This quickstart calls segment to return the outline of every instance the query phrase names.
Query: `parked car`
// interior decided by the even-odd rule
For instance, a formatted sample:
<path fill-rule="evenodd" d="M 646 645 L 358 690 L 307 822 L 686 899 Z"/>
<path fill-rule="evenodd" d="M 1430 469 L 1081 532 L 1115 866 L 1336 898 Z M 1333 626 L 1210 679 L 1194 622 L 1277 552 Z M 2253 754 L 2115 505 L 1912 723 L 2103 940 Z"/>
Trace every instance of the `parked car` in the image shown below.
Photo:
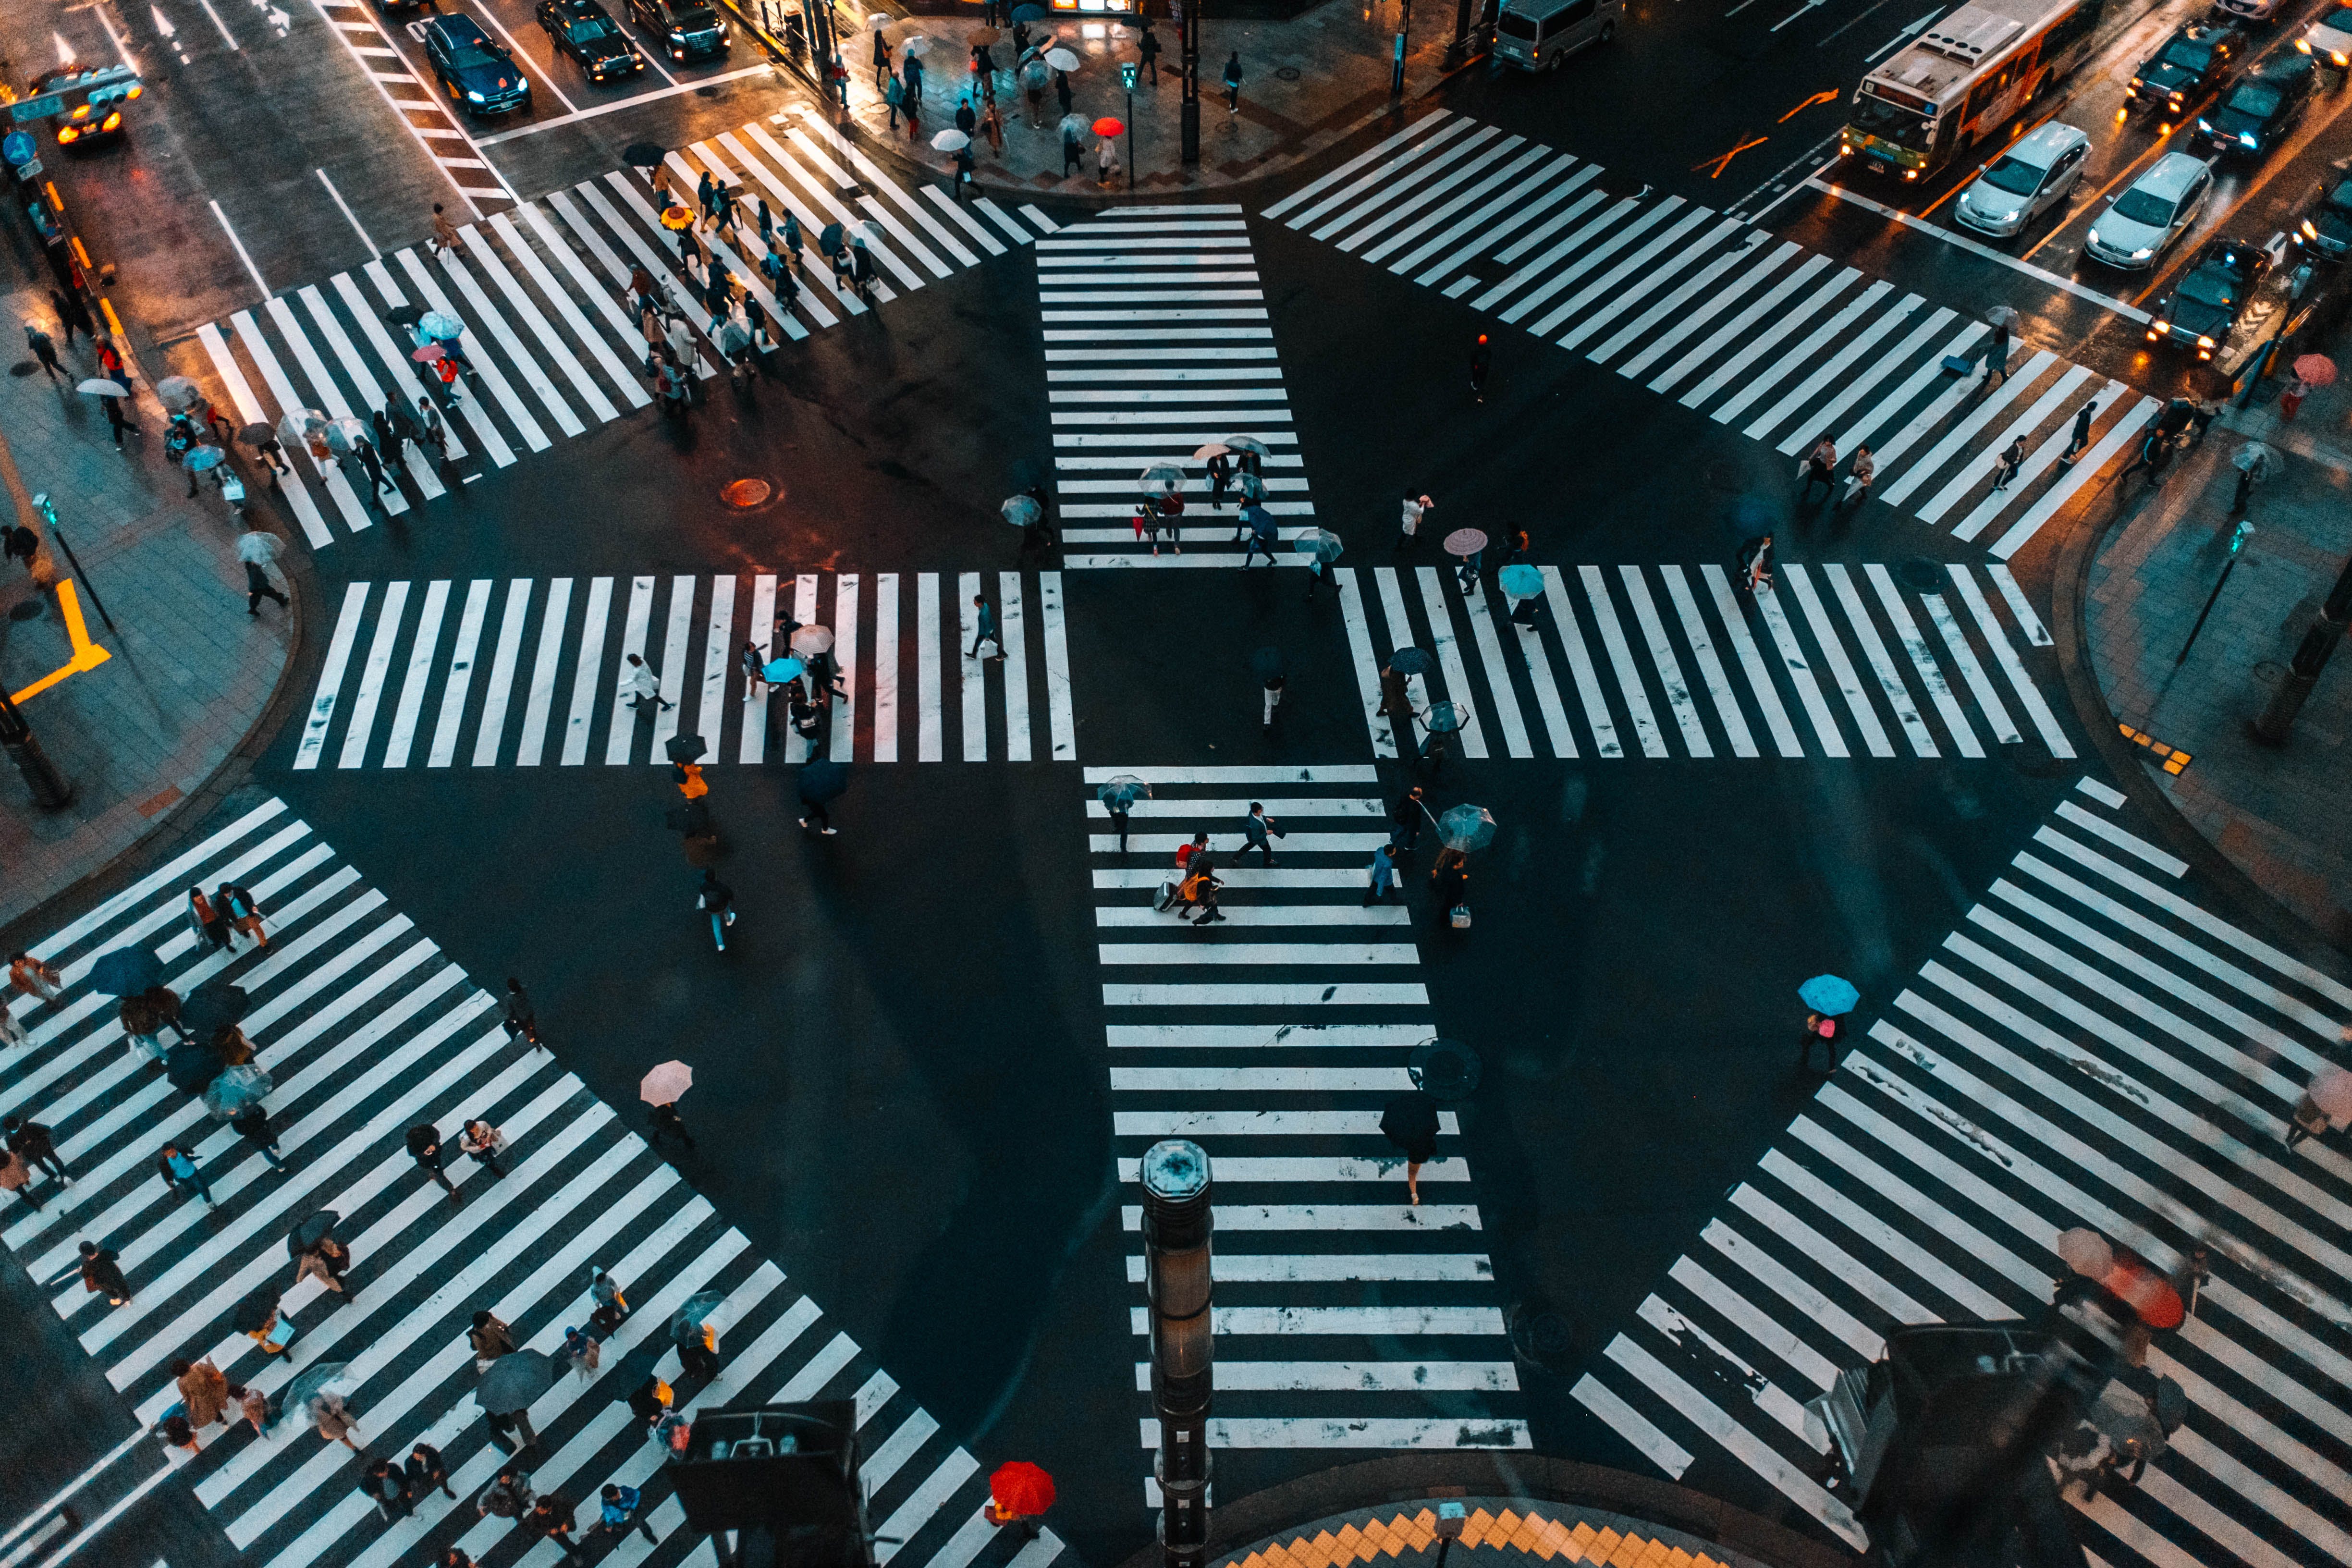
<path fill-rule="evenodd" d="M 1956 201 L 1953 214 L 1958 223 L 1979 233 L 2000 237 L 2013 237 L 2039 215 L 2062 203 L 2079 183 L 2091 144 L 2083 130 L 2054 121 L 2039 126 L 2008 148 L 1998 160 L 1986 166 Z"/>
<path fill-rule="evenodd" d="M 2298 246 L 2308 255 L 2326 260 L 2341 260 L 2352 254 L 2352 158 L 2335 162 L 2326 178 L 2315 184 L 2294 220 L 2292 232 Z"/>
<path fill-rule="evenodd" d="M 2264 156 L 2275 150 L 2299 123 L 2314 94 L 2317 72 L 2310 58 L 2291 54 L 2280 57 L 2238 82 L 2214 108 L 2200 115 L 2196 124 L 2200 138 L 2218 152 Z"/>
<path fill-rule="evenodd" d="M 2158 158 L 2109 205 L 2086 235 L 2085 255 L 2105 265 L 2126 270 L 2145 270 L 2189 226 L 2210 196 L 2213 181 L 2210 164 L 2184 153 L 2168 153 Z"/>
<path fill-rule="evenodd" d="M 2214 0 L 2217 12 L 2251 21 L 2273 22 L 2277 20 L 2285 0 Z"/>
<path fill-rule="evenodd" d="M 1588 46 L 1610 41 L 1625 13 L 1624 0 L 1503 0 L 1496 22 L 1494 46 L 1495 58 L 1529 71 L 1557 69 L 1570 55 Z"/>
<path fill-rule="evenodd" d="M 2210 359 L 2216 348 L 2224 342 L 2272 265 L 2264 248 L 2242 240 L 2219 239 L 2208 243 L 2173 289 L 2155 305 L 2147 334 L 2149 341 L 2195 348 L 2200 359 Z"/>
<path fill-rule="evenodd" d="M 705 0 L 627 0 L 628 14 L 638 26 L 660 41 L 661 48 L 674 59 L 682 61 L 727 52 L 730 44 L 725 23 Z"/>
<path fill-rule="evenodd" d="M 468 16 L 436 16 L 424 25 L 423 38 L 428 62 L 451 100 L 475 115 L 500 113 L 520 109 L 529 103 L 529 82 L 509 49 L 494 40 Z"/>
<path fill-rule="evenodd" d="M 2178 29 L 2164 46 L 2137 68 L 2129 81 L 2128 95 L 2134 101 L 2149 104 L 2176 117 L 2225 83 L 2248 45 L 2247 34 L 2232 21 L 2194 24 Z"/>
<path fill-rule="evenodd" d="M 2303 54 L 2325 60 L 2340 70 L 2352 70 L 2352 0 L 2340 0 L 2336 6 L 2311 24 L 2296 43 L 2296 48 Z"/>
<path fill-rule="evenodd" d="M 536 11 L 537 19 L 557 50 L 574 60 L 592 81 L 601 83 L 641 73 L 645 68 L 644 58 L 597 0 L 541 0 Z"/>

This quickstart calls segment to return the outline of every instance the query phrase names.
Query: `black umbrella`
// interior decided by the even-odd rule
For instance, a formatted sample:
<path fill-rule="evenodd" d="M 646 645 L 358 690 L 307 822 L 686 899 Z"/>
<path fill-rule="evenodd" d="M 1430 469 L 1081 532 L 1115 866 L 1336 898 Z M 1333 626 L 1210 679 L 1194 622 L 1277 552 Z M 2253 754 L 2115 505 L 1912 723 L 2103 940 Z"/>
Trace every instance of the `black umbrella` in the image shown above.
<path fill-rule="evenodd" d="M 151 949 L 132 947 L 114 950 L 100 954 L 93 963 L 89 977 L 94 989 L 103 994 L 127 997 L 140 994 L 163 982 L 165 966 Z"/>
<path fill-rule="evenodd" d="M 289 1234 L 287 1241 L 288 1255 L 291 1258 L 298 1258 L 304 1252 L 313 1249 L 331 1234 L 340 1216 L 334 1210 L 321 1210 L 309 1216 Z"/>
<path fill-rule="evenodd" d="M 807 763 L 800 768 L 797 781 L 800 798 L 813 804 L 821 804 L 836 798 L 844 793 L 849 781 L 849 767 L 845 763 L 827 758 Z"/>
<path fill-rule="evenodd" d="M 1469 1095 L 1478 1085 L 1483 1067 L 1475 1052 L 1461 1042 L 1434 1037 L 1416 1047 L 1408 1058 L 1408 1071 L 1413 1084 L 1441 1101 L 1456 1101 Z"/>
<path fill-rule="evenodd" d="M 664 823 L 670 830 L 681 833 L 689 837 L 706 837 L 713 830 L 711 815 L 706 803 L 698 798 L 668 808 L 665 813 Z"/>
<path fill-rule="evenodd" d="M 404 304 L 383 311 L 384 319 L 395 324 L 406 327 L 415 327 L 420 322 L 425 312 L 424 308 L 415 304 Z"/>
<path fill-rule="evenodd" d="M 1392 1099 L 1384 1109 L 1380 1123 L 1381 1131 L 1412 1163 L 1426 1163 L 1437 1157 L 1435 1142 L 1440 1127 L 1437 1101 L 1427 1092 L 1415 1090 Z"/>
<path fill-rule="evenodd" d="M 1388 661 L 1388 668 L 1406 676 L 1430 673 L 1437 668 L 1434 656 L 1429 651 L 1417 647 L 1405 647 L 1393 651 Z"/>
<path fill-rule="evenodd" d="M 260 1331 L 278 1310 L 280 1295 L 279 1289 L 274 1286 L 263 1286 L 251 1292 L 237 1304 L 232 1314 L 232 1327 L 236 1331 L 251 1333 Z"/>
<path fill-rule="evenodd" d="M 164 1063 L 167 1080 L 175 1088 L 191 1094 L 200 1093 L 221 1070 L 223 1065 L 219 1053 L 208 1044 L 184 1041 L 171 1047 Z"/>
<path fill-rule="evenodd" d="M 1271 647 L 1258 648 L 1251 655 L 1250 665 L 1253 673 L 1262 680 L 1272 679 L 1284 675 L 1286 670 L 1286 658 L 1281 650 Z"/>
<path fill-rule="evenodd" d="M 486 1412 L 502 1415 L 526 1410 L 538 1396 L 552 1385 L 562 1366 L 552 1358 L 539 1351 L 524 1350 L 499 1357 L 482 1375 L 475 1390 L 478 1405 Z"/>
<path fill-rule="evenodd" d="M 682 733 L 672 736 L 666 743 L 666 754 L 674 763 L 687 763 L 696 761 L 707 752 L 709 748 L 703 738 L 696 734 Z"/>
<path fill-rule="evenodd" d="M 639 1347 L 625 1358 L 608 1382 L 614 1392 L 614 1403 L 625 1402 L 657 1376 L 657 1369 L 664 1347 L 654 1345 Z"/>
<path fill-rule="evenodd" d="M 839 223 L 826 225 L 820 232 L 818 242 L 821 251 L 829 257 L 841 253 L 844 244 L 843 227 Z"/>
<path fill-rule="evenodd" d="M 666 159 L 666 150 L 647 142 L 639 142 L 628 144 L 622 152 L 623 162 L 629 166 L 649 168 L 660 165 Z"/>
<path fill-rule="evenodd" d="M 239 1022 L 248 1012 L 251 999 L 245 989 L 216 976 L 197 988 L 184 1001 L 178 1023 L 194 1039 L 208 1040 L 222 1030 Z"/>
<path fill-rule="evenodd" d="M 1011 15 L 1013 20 L 1016 22 L 1033 22 L 1049 19 L 1051 13 L 1045 5 L 1025 4 L 1014 8 Z"/>

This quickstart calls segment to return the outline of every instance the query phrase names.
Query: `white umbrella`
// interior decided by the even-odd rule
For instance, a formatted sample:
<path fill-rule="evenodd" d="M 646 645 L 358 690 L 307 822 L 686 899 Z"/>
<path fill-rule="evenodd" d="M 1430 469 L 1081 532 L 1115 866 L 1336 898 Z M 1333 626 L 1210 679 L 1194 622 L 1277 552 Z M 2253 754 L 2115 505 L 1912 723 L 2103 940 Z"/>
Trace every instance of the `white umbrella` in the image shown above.
<path fill-rule="evenodd" d="M 76 390 L 85 394 L 104 396 L 128 396 L 129 388 L 120 383 L 105 378 L 90 378 L 80 383 Z"/>
<path fill-rule="evenodd" d="M 928 37 L 920 35 L 915 35 L 903 41 L 902 47 L 904 54 L 910 57 L 919 57 L 929 52 L 933 46 L 933 40 Z"/>
<path fill-rule="evenodd" d="M 791 637 L 789 646 L 793 653 L 806 658 L 828 651 L 835 642 L 834 635 L 829 629 L 822 626 L 810 625 L 800 627 Z"/>
<path fill-rule="evenodd" d="M 1080 65 L 1079 58 L 1066 48 L 1055 47 L 1047 50 L 1043 58 L 1047 65 L 1057 70 L 1069 71 L 1078 69 Z"/>
<path fill-rule="evenodd" d="M 887 15 L 878 11 L 869 14 L 866 19 L 866 26 L 874 32 L 883 32 L 890 24 L 893 19 Z"/>
<path fill-rule="evenodd" d="M 961 150 L 970 145 L 970 137 L 964 132 L 952 127 L 938 132 L 930 140 L 935 149 L 950 153 Z"/>
<path fill-rule="evenodd" d="M 1212 442 L 1196 449 L 1192 456 L 1194 459 L 1203 461 L 1216 456 L 1228 454 L 1234 449 L 1222 442 Z"/>
<path fill-rule="evenodd" d="M 2075 1226 L 2059 1234 L 2054 1249 L 2074 1273 L 2095 1279 L 2105 1277 L 2115 1266 L 2112 1248 L 2103 1237 L 2086 1228 Z"/>

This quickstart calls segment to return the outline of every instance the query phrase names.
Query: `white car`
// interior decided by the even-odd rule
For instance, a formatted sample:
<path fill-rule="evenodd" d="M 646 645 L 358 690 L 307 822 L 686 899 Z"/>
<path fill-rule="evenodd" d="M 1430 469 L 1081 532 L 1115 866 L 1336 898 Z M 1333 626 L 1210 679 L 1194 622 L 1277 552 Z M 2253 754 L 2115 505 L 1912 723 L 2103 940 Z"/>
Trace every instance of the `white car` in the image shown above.
<path fill-rule="evenodd" d="M 2090 147 L 2089 138 L 2080 129 L 2053 121 L 2039 127 L 2011 145 L 1998 160 L 1986 166 L 1957 200 L 1953 214 L 1959 224 L 1977 232 L 1999 237 L 2013 237 L 2036 216 L 2063 201 L 2080 181 Z"/>
<path fill-rule="evenodd" d="M 2126 270 L 2146 270 L 2190 226 L 2211 193 L 2213 179 L 2210 165 L 2185 153 L 2169 153 L 2159 158 L 2111 203 L 2086 236 L 2085 255 L 2107 266 Z"/>
<path fill-rule="evenodd" d="M 2295 45 L 2299 51 L 2327 62 L 2340 69 L 2352 70 L 2352 0 L 2340 0 L 2336 7 L 2312 24 Z"/>
<path fill-rule="evenodd" d="M 2246 20 L 2266 21 L 2274 19 L 2284 0 L 2216 0 L 2216 9 Z"/>

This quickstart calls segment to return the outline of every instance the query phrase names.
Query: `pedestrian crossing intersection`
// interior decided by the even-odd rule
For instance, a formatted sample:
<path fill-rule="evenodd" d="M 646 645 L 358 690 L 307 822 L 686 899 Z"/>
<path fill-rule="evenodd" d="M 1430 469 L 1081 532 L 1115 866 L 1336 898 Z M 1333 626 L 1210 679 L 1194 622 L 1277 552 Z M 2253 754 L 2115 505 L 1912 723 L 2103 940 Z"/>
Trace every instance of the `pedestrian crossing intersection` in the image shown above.
<path fill-rule="evenodd" d="M 1265 446 L 1258 475 L 1279 536 L 1276 564 L 1304 564 L 1288 545 L 1315 518 L 1260 279 L 1241 206 L 1224 204 L 1120 206 L 1039 239 L 1035 244 L 1065 569 L 1235 566 L 1245 560 L 1236 489 L 1216 507 L 1195 451 L 1236 434 Z M 1156 546 L 1133 525 L 1142 471 L 1160 463 L 1180 470 L 1188 511 L 1166 521 Z"/>
<path fill-rule="evenodd" d="M 667 763 L 667 742 L 679 732 L 703 738 L 705 764 L 805 761 L 814 746 L 838 762 L 1073 761 L 1076 743 L 1061 574 L 929 572 L 353 582 L 346 587 L 290 767 L 425 769 Z M 740 658 L 747 644 L 782 658 L 794 625 L 829 628 L 839 678 L 829 728 L 812 742 L 791 728 L 785 690 L 749 681 Z M 666 707 L 630 708 L 629 655 L 655 671 Z M 975 597 L 985 594 L 1002 642 L 982 642 Z"/>
<path fill-rule="evenodd" d="M 43 1209 L 9 1205 L 0 1237 L 142 1421 L 154 1424 L 176 1400 L 169 1363 L 209 1354 L 230 1380 L 275 1396 L 305 1367 L 340 1363 L 361 1447 L 398 1460 L 418 1441 L 442 1449 L 459 1500 L 420 1499 L 414 1517 L 388 1526 L 356 1489 L 362 1461 L 288 1414 L 263 1437 L 246 1426 L 207 1428 L 199 1453 L 170 1452 L 180 1477 L 247 1562 L 268 1568 L 383 1568 L 438 1559 L 453 1542 L 480 1557 L 510 1529 L 471 1505 L 502 1462 L 473 1401 L 472 1313 L 490 1310 L 525 1349 L 551 1352 L 589 1313 L 588 1268 L 602 1264 L 622 1283 L 634 1310 L 604 1346 L 599 1374 L 565 1373 L 528 1411 L 541 1442 L 525 1461 L 536 1488 L 584 1505 L 583 1538 L 606 1481 L 644 1488 L 658 1545 L 626 1537 L 600 1561 L 716 1568 L 709 1542 L 691 1539 L 614 1371 L 640 1345 L 688 1410 L 827 1397 L 855 1400 L 879 1557 L 925 1568 L 1045 1567 L 1061 1549 L 1051 1533 L 1018 1549 L 987 1524 L 979 1462 L 561 1064 L 562 1040 L 546 1052 L 508 1037 L 494 1002 L 289 809 L 274 798 L 252 808 L 64 928 L 37 950 L 65 971 L 60 996 L 17 1009 L 31 1040 L 14 1048 L 0 1106 L 51 1126 L 74 1181 L 37 1184 Z M 88 980 L 97 954 L 125 946 L 152 947 L 182 995 L 221 975 L 251 995 L 243 1026 L 276 1085 L 267 1104 L 284 1171 L 166 1083 Z M 291 1273 L 287 1232 L 324 1208 L 354 1253 L 349 1300 L 328 1303 L 310 1279 L 283 1290 L 281 1310 L 298 1330 L 285 1365 L 230 1325 L 236 1303 Z M 492 1121 L 511 1142 L 502 1179 L 459 1156 L 448 1170 L 465 1201 L 451 1204 L 407 1155 L 402 1131 L 428 1120 L 447 1132 L 472 1116 Z M 207 954 L 185 927 L 184 888 L 226 879 L 250 886 L 266 914 L 267 947 Z M 691 1293 L 719 1291 L 720 1373 L 698 1389 L 666 1346 L 669 1317 Z M 133 1293 L 121 1309 L 80 1289 L 72 1263 L 85 1237 L 117 1249 Z M 154 1161 L 168 1141 L 193 1152 L 219 1207 L 163 1187 Z M 554 1549 L 536 1542 L 512 1563 L 550 1563 Z"/>
<path fill-rule="evenodd" d="M 1828 436 L 1843 456 L 1867 442 L 1877 459 L 1874 497 L 2006 561 L 2024 546 L 2153 416 L 2159 402 L 2050 353 L 2018 344 L 1999 385 L 1944 371 L 1946 356 L 1983 353 L 1990 327 L 1697 203 L 1662 194 L 1615 195 L 1597 164 L 1440 108 L 1266 208 L 1264 216 L 1612 369 L 1794 458 Z M 2022 437 L 2028 455 L 2005 491 L 1993 490 L 1994 456 Z M 2078 410 L 2096 402 L 2088 449 L 2071 466 L 2063 461 Z"/>
<path fill-rule="evenodd" d="M 1378 1129 L 1385 1104 L 1413 1087 L 1407 1060 L 1437 1026 L 1420 970 L 1412 912 L 1401 901 L 1367 906 L 1365 865 L 1389 834 L 1372 766 L 1087 768 L 1084 776 L 1118 1156 L 1129 1202 L 1123 1205 L 1142 1444 L 1156 1449 L 1159 1430 L 1150 1416 L 1138 1162 L 1155 1142 L 1185 1137 L 1205 1149 L 1212 1162 L 1217 1366 L 1211 1445 L 1227 1450 L 1528 1448 L 1529 1433 L 1456 1110 L 1442 1111 L 1438 1160 L 1422 1169 L 1423 1203 L 1407 1203 L 1402 1154 Z M 1216 857 L 1225 923 L 1202 930 L 1155 908 L 1178 846 L 1203 830 Z M 1126 851 L 1095 788 L 1121 773 L 1146 778 L 1154 795 L 1132 807 Z M 1241 852 L 1240 822 L 1254 799 L 1285 832 L 1270 867 Z"/>
<path fill-rule="evenodd" d="M 650 405 L 645 338 L 625 295 L 634 266 L 669 286 L 699 346 L 695 371 L 708 380 L 725 364 L 698 292 L 678 274 L 677 237 L 661 226 L 656 189 L 642 171 L 624 168 L 461 226 L 462 249 L 440 255 L 412 246 L 316 284 L 289 289 L 197 331 L 207 362 L 240 421 L 271 424 L 301 408 L 363 419 L 395 397 L 410 408 L 425 389 L 408 333 L 384 318 L 403 306 L 450 313 L 467 325 L 461 343 L 473 371 L 460 405 L 446 415 L 451 458 L 467 472 L 503 467 Z M 740 190 L 742 210 L 734 233 L 705 233 L 702 243 L 745 284 L 783 339 L 795 342 L 873 309 L 850 287 L 835 283 L 816 240 L 829 224 L 865 239 L 877 264 L 877 305 L 1028 244 L 1056 226 L 1033 205 L 1011 214 L 986 198 L 959 205 L 935 185 L 909 187 L 877 165 L 819 113 L 780 112 L 670 153 L 659 174 L 688 200 L 706 171 Z M 341 470 L 290 446 L 284 495 L 313 547 L 372 525 L 370 508 Z M 757 268 L 766 247 L 750 215 L 755 198 L 764 198 L 779 226 L 789 210 L 805 231 L 808 259 L 795 303 L 782 305 Z M 446 493 L 434 463 L 410 447 L 402 465 L 412 494 L 429 501 Z M 406 513 L 412 495 L 383 494 L 385 514 Z"/>
<path fill-rule="evenodd" d="M 1895 1324 L 2018 1319 L 2045 1303 L 2066 1268 L 2053 1250 L 2059 1231 L 2085 1225 L 2179 1277 L 2195 1247 L 2209 1247 L 2211 1271 L 2185 1325 L 2158 1335 L 2147 1366 L 2187 1391 L 2189 1415 L 2141 1478 L 2074 1502 L 2093 1563 L 2164 1568 L 2303 1568 L 2352 1558 L 2352 1261 L 2340 1238 L 2352 1211 L 2352 1160 L 2315 1137 L 2289 1152 L 2280 1137 L 2306 1079 L 2345 1051 L 2337 1037 L 2352 988 L 2227 921 L 2202 903 L 2187 865 L 2142 837 L 2116 791 L 2084 779 L 1909 984 L 1877 1014 L 1843 1063 L 1571 1392 L 1667 1475 L 1727 1463 L 1859 1548 L 1867 1536 L 1829 1479 L 1828 1438 L 1801 1403 L 1877 1353 Z"/>
<path fill-rule="evenodd" d="M 1507 757 L 1984 757 L 2010 745 L 2034 744 L 2063 759 L 2075 754 L 2050 694 L 2058 691 L 2050 635 L 2006 566 L 1780 563 L 1772 585 L 1748 594 L 1724 565 L 1540 566 L 1545 592 L 1530 601 L 1510 601 L 1487 581 L 1466 597 L 1454 571 L 1433 566 L 1336 567 L 1334 575 L 1374 755 L 1391 758 L 1424 743 L 1421 726 L 1401 736 L 1384 713 L 1380 672 L 1393 649 L 1416 646 L 1433 654 L 1436 668 L 1407 681 L 1416 714 L 1441 700 L 1466 705 L 1472 716 L 1448 746 L 1471 758 Z"/>

